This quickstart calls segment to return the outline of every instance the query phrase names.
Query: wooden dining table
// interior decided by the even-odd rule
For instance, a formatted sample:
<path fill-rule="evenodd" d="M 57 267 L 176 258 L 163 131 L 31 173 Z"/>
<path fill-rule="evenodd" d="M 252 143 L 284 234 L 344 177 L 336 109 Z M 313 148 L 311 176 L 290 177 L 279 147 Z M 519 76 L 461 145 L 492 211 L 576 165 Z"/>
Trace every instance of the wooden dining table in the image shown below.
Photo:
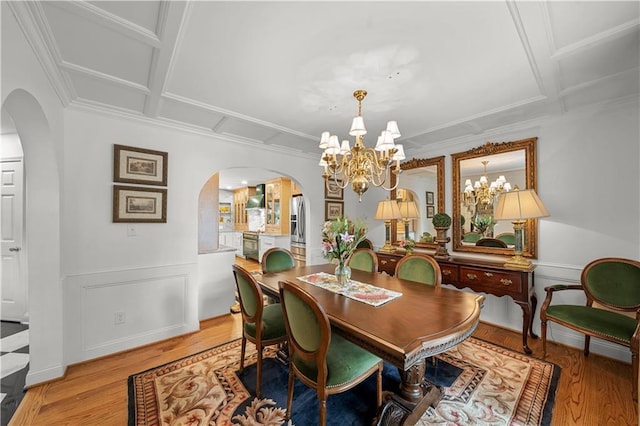
<path fill-rule="evenodd" d="M 326 313 L 335 332 L 366 349 L 398 368 L 400 375 L 400 385 L 397 391 L 387 393 L 377 419 L 377 425 L 413 425 L 429 406 L 435 406 L 441 398 L 441 389 L 425 380 L 426 358 L 450 349 L 470 336 L 477 326 L 485 296 L 458 290 L 432 286 L 401 279 L 377 272 L 370 273 L 353 269 L 351 280 L 402 294 L 378 306 L 372 305 L 311 283 L 301 277 L 322 273 L 333 274 L 335 266 L 331 264 L 310 266 L 300 266 L 286 271 L 257 275 L 256 278 L 265 294 L 279 299 L 279 281 L 289 281 L 299 286 L 315 297 Z"/>

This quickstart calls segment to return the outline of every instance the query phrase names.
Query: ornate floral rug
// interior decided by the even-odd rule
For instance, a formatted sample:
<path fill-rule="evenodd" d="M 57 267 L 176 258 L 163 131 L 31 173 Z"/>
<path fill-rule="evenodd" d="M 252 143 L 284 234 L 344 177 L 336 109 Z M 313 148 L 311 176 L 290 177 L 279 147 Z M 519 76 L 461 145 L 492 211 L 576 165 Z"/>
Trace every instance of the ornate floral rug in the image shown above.
<path fill-rule="evenodd" d="M 239 339 L 203 352 L 133 375 L 129 377 L 129 425 L 294 425 L 302 426 L 317 424 L 317 400 L 314 392 L 298 381 L 295 386 L 292 419 L 288 424 L 285 420 L 288 368 L 277 358 L 275 348 L 266 348 L 263 366 L 262 400 L 252 397 L 255 392 L 255 369 L 256 353 L 253 344 L 247 344 L 247 362 L 243 374 L 237 374 L 241 343 Z M 452 350 L 437 356 L 435 363 L 428 362 L 427 379 L 443 387 L 444 395 L 437 407 L 428 409 L 417 425 L 445 424 L 476 425 L 550 425 L 557 382 L 561 369 L 556 365 L 473 338 L 469 338 Z M 343 425 L 370 425 L 375 415 L 375 379 L 371 378 L 352 390 L 328 398 L 328 424 Z M 386 390 L 395 390 L 399 383 L 397 369 L 386 363 L 382 387 Z"/>

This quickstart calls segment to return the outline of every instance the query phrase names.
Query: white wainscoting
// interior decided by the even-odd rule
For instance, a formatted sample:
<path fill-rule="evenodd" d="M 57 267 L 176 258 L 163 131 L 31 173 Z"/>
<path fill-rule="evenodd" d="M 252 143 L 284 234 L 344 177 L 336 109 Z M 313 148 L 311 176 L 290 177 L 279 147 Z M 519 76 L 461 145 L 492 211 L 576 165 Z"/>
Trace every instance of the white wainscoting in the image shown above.
<path fill-rule="evenodd" d="M 232 266 L 235 262 L 235 251 L 228 249 L 205 254 L 198 255 L 198 272 L 199 292 L 198 305 L 199 319 L 202 320 L 222 315 L 230 312 L 230 307 L 235 301 L 235 281 L 233 275 Z"/>
<path fill-rule="evenodd" d="M 197 330 L 199 326 L 197 311 L 197 264 L 192 264 L 144 268 L 68 276 L 64 282 L 65 361 L 67 365 L 110 354 Z"/>

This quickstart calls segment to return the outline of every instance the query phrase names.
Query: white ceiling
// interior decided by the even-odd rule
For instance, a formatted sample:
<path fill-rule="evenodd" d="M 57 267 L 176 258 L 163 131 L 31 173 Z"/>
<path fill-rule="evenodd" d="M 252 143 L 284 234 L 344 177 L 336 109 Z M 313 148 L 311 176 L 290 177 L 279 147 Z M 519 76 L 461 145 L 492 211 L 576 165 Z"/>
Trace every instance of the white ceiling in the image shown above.
<path fill-rule="evenodd" d="M 630 96 L 639 97 L 639 1 L 539 2 L 525 1 L 395 2 L 93 1 L 8 2 L 30 40 L 64 105 L 87 107 L 151 119 L 230 139 L 319 155 L 319 134 L 326 129 L 344 139 L 357 107 L 352 91 L 362 88 L 370 92 L 363 104 L 363 115 L 370 134 L 364 138 L 368 146 L 389 120 L 398 120 L 407 157 L 429 157 L 429 144 L 517 125 L 531 119 Z"/>

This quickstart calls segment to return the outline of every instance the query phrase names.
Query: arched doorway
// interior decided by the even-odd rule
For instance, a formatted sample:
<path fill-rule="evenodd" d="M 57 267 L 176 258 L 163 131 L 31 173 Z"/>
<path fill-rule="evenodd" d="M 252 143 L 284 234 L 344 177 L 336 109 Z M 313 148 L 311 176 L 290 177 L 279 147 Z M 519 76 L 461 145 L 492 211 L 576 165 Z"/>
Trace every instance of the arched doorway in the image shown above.
<path fill-rule="evenodd" d="M 24 155 L 25 208 L 24 215 L 24 240 L 21 252 L 25 259 L 28 288 L 27 306 L 30 325 L 30 368 L 26 381 L 26 386 L 62 376 L 64 371 L 63 358 L 62 305 L 60 235 L 60 188 L 59 169 L 54 147 L 53 137 L 49 123 L 41 105 L 31 94 L 21 88 L 10 93 L 5 99 L 2 106 L 4 112 L 10 116 L 15 125 L 16 132 L 21 142 Z"/>

